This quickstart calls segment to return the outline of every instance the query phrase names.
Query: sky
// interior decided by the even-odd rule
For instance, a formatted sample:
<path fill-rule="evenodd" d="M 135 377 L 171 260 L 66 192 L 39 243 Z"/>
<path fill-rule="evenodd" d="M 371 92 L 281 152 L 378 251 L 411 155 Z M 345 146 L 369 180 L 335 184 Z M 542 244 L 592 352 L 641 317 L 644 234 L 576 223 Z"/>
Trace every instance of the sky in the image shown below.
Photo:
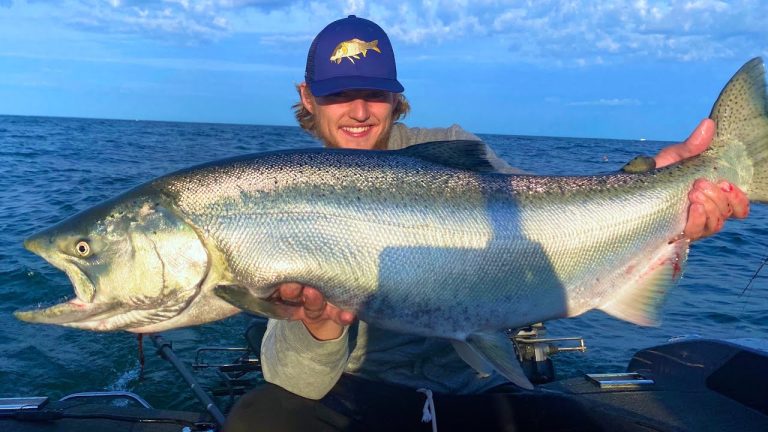
<path fill-rule="evenodd" d="M 298 100 L 294 86 L 302 81 L 308 48 L 315 35 L 328 23 L 351 14 L 374 20 L 389 34 L 397 59 L 398 77 L 413 108 L 405 123 L 410 126 L 443 127 L 456 123 L 475 133 L 680 141 L 708 114 L 721 88 L 741 65 L 754 56 L 768 56 L 768 0 L 732 1 L 700 0 L 681 1 L 625 0 L 606 1 L 380 0 L 315 1 L 237 0 L 0 0 L 0 114 L 277 125 L 296 125 L 290 106 Z"/>

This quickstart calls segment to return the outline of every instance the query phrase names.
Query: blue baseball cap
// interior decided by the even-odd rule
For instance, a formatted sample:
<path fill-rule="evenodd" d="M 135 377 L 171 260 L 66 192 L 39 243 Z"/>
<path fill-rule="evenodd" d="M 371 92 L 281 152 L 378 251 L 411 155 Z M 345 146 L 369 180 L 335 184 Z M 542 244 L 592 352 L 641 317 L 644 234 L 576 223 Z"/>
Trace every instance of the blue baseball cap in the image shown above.
<path fill-rule="evenodd" d="M 398 82 L 394 55 L 390 41 L 383 29 L 373 22 L 351 15 L 346 18 L 335 21 L 326 26 L 315 38 L 310 47 L 306 63 L 305 80 L 313 94 L 317 96 L 325 96 L 347 90 L 360 89 L 382 90 L 397 93 L 404 92 L 403 86 Z"/>

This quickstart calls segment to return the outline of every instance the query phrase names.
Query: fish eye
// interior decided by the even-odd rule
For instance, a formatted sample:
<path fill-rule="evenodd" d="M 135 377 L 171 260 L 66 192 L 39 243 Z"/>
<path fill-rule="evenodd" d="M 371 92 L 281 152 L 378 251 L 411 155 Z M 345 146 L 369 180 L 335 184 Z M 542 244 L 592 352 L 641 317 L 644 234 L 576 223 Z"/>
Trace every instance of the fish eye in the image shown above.
<path fill-rule="evenodd" d="M 75 249 L 78 255 L 82 257 L 87 257 L 89 254 L 90 256 L 91 248 L 87 241 L 83 240 L 81 240 L 76 244 Z"/>

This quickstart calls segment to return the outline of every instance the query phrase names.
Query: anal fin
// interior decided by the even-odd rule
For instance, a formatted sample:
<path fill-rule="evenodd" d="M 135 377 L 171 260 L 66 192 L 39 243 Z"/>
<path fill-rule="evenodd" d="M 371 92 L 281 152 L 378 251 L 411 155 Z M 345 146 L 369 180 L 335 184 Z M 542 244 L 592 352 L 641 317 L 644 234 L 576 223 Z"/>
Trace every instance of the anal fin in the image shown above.
<path fill-rule="evenodd" d="M 678 240 L 661 248 L 652 258 L 647 260 L 646 265 L 626 274 L 627 282 L 607 303 L 597 307 L 605 312 L 620 319 L 644 326 L 658 325 L 658 310 L 667 291 L 680 277 L 687 257 L 689 240 Z"/>
<path fill-rule="evenodd" d="M 492 365 L 491 365 L 470 346 L 465 342 L 454 340 L 450 340 L 455 350 L 461 359 L 475 370 L 481 378 L 486 378 L 492 373 L 494 369 Z"/>
<path fill-rule="evenodd" d="M 492 366 L 499 373 L 518 386 L 527 389 L 531 389 L 535 388 L 525 374 L 520 364 L 512 343 L 502 331 L 490 333 L 476 333 L 471 335 L 467 338 L 466 343 L 475 353 Z"/>

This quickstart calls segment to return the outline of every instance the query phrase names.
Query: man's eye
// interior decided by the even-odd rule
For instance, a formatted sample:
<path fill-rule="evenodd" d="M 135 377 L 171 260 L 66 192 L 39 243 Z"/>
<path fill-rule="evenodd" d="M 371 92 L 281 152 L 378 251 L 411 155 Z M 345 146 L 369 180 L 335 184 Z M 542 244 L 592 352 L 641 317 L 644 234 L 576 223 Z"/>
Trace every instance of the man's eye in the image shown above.
<path fill-rule="evenodd" d="M 376 92 L 372 92 L 368 93 L 365 97 L 366 100 L 373 101 L 382 101 L 386 100 L 388 96 L 387 92 L 378 91 Z"/>
<path fill-rule="evenodd" d="M 349 94 L 344 93 L 334 93 L 329 95 L 318 97 L 318 101 L 322 104 L 329 104 L 342 103 L 350 100 Z"/>
<path fill-rule="evenodd" d="M 335 93 L 321 97 L 321 103 L 342 103 L 357 100 L 363 100 L 371 102 L 380 102 L 388 100 L 390 93 L 385 91 L 345 91 L 343 92 Z"/>

